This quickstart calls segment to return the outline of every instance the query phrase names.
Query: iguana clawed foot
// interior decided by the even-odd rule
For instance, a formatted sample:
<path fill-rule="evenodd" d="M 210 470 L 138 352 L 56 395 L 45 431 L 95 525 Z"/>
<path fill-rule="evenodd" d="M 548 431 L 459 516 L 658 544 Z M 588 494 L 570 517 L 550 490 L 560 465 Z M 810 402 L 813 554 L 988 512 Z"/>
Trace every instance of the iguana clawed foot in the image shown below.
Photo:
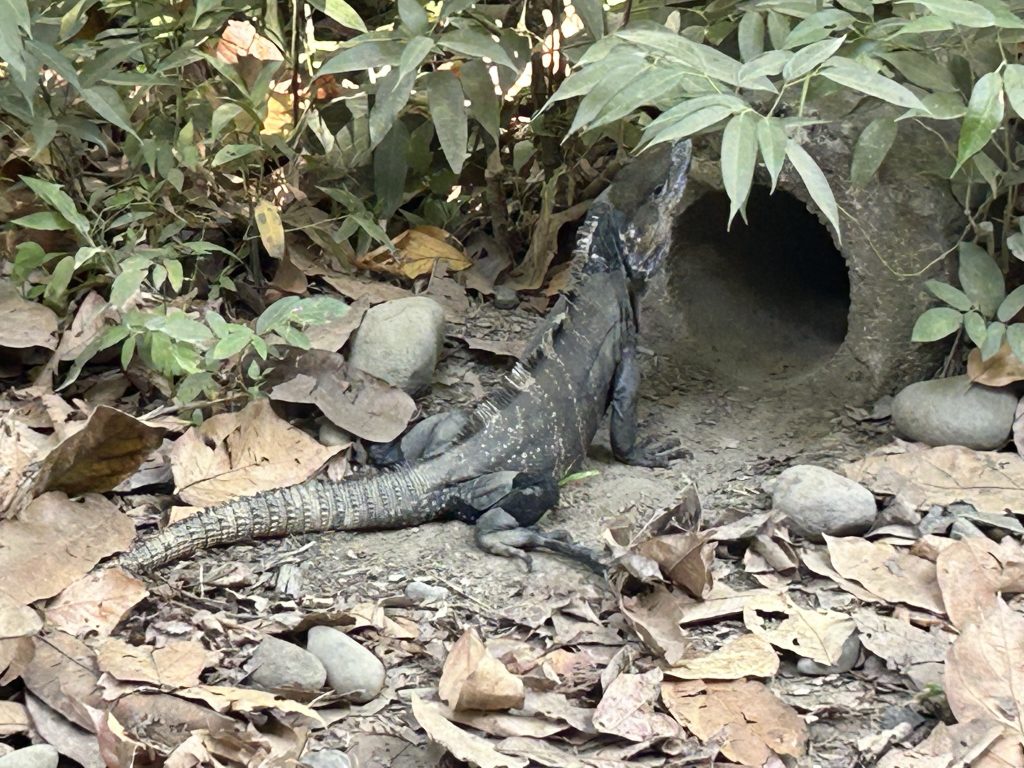
<path fill-rule="evenodd" d="M 624 463 L 651 468 L 668 468 L 673 461 L 693 458 L 692 452 L 682 447 L 680 439 L 674 438 L 664 440 L 654 437 L 649 437 L 634 446 L 630 452 L 617 458 Z"/>
<path fill-rule="evenodd" d="M 532 571 L 532 559 L 526 550 L 543 549 L 574 559 L 597 573 L 602 573 L 605 567 L 592 550 L 574 543 L 566 531 L 543 532 L 533 527 L 521 527 L 515 517 L 499 507 L 485 513 L 477 520 L 475 528 L 475 542 L 480 549 L 494 555 L 522 559 L 528 572 Z"/>

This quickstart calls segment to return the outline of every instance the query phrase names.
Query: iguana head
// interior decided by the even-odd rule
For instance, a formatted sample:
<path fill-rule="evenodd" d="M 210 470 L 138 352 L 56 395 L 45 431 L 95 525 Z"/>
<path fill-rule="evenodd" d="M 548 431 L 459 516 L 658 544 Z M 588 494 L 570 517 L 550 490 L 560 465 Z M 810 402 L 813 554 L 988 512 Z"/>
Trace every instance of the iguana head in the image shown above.
<path fill-rule="evenodd" d="M 671 231 L 685 190 L 691 155 L 691 143 L 687 140 L 670 145 L 660 145 L 642 154 L 618 173 L 604 195 L 615 211 L 619 226 L 620 251 L 623 264 L 636 288 L 640 289 L 665 261 L 671 242 Z"/>

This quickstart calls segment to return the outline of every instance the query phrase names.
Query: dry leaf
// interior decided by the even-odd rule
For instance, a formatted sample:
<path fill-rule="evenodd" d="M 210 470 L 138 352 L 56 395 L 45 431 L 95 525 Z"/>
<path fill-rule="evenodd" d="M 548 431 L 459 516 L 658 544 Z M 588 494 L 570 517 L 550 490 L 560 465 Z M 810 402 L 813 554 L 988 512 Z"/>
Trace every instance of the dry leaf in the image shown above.
<path fill-rule="evenodd" d="M 969 624 L 953 644 L 947 656 L 944 688 L 951 710 L 959 722 L 965 723 L 975 719 L 989 719 L 1003 724 L 1018 741 L 1024 742 L 1024 724 L 1019 713 L 1024 712 L 1024 617 L 1012 610 L 1001 599 L 997 608 L 989 612 L 980 623 Z"/>
<path fill-rule="evenodd" d="M 108 635 L 132 607 L 149 594 L 142 582 L 118 568 L 107 568 L 86 574 L 68 586 L 46 609 L 46 621 L 54 627 L 70 634 L 78 636 L 91 632 L 103 637 Z"/>
<path fill-rule="evenodd" d="M 227 686 L 202 685 L 175 690 L 175 695 L 203 701 L 217 712 L 252 712 L 266 710 L 298 714 L 323 728 L 326 724 L 317 712 L 306 705 L 259 690 Z"/>
<path fill-rule="evenodd" d="M 33 638 L 34 654 L 21 676 L 27 689 L 45 704 L 79 727 L 89 731 L 94 729 L 87 707 L 100 708 L 104 707 L 101 691 L 97 684 L 99 674 L 92 651 L 84 643 L 71 636 L 58 631 L 47 635 Z"/>
<path fill-rule="evenodd" d="M 923 742 L 911 748 L 890 750 L 878 761 L 877 768 L 950 768 L 969 765 L 973 768 L 1014 768 L 1022 764 L 1020 745 L 1003 736 L 1003 727 L 991 721 L 976 720 L 971 722 L 948 725 L 940 722 Z M 1007 743 L 1015 749 L 1016 755 L 1011 751 L 1009 755 L 1010 761 L 998 762 L 990 758 L 1001 752 L 1006 752 Z"/>
<path fill-rule="evenodd" d="M 1015 413 L 1012 428 L 1012 437 L 1015 448 L 1019 455 L 1024 455 L 1024 397 L 1018 404 Z"/>
<path fill-rule="evenodd" d="M 679 533 L 653 537 L 643 542 L 637 548 L 638 553 L 653 560 L 658 563 L 664 576 L 672 583 L 684 589 L 693 597 L 702 598 L 710 591 L 713 585 L 711 567 L 714 560 L 716 545 L 714 541 L 709 541 L 706 533 Z"/>
<path fill-rule="evenodd" d="M 403 276 L 411 279 L 432 274 L 435 266 L 439 260 L 443 260 L 451 272 L 466 269 L 472 264 L 463 250 L 455 247 L 446 242 L 449 236 L 447 232 L 438 228 L 429 226 L 419 226 L 401 233 L 392 239 L 392 248 L 382 246 L 369 252 L 356 262 L 358 266 L 370 270 Z"/>
<path fill-rule="evenodd" d="M 809 545 L 805 545 L 802 549 L 800 556 L 803 563 L 811 572 L 829 579 L 863 602 L 880 603 L 885 601 L 855 582 L 845 578 L 838 573 L 833 568 L 826 549 Z"/>
<path fill-rule="evenodd" d="M 9 638 L 28 637 L 36 634 L 43 628 L 42 619 L 34 609 L 11 598 L 0 590 L 0 640 Z"/>
<path fill-rule="evenodd" d="M 843 467 L 844 474 L 880 495 L 899 495 L 913 507 L 920 508 L 934 505 L 945 506 L 958 501 L 967 502 L 980 512 L 1000 515 L 1007 511 L 1024 509 L 1024 458 L 1015 454 L 1002 452 L 981 452 L 958 446 L 942 446 L 925 450 L 887 449 L 887 453 L 872 455 Z"/>
<path fill-rule="evenodd" d="M 37 599 L 51 597 L 88 572 L 102 559 L 127 548 L 135 537 L 135 530 L 133 522 L 103 497 L 91 494 L 78 501 L 70 501 L 64 493 L 49 492 L 38 497 L 15 520 L 0 520 L 0 572 L 3 576 L 0 588 L 14 602 L 26 604 Z"/>
<path fill-rule="evenodd" d="M 980 349 L 972 349 L 968 356 L 967 374 L 972 381 L 977 383 L 995 387 L 1002 387 L 1024 379 L 1024 363 L 1018 360 L 1007 343 L 1003 342 L 999 350 L 987 360 L 982 360 Z"/>
<path fill-rule="evenodd" d="M 89 730 L 74 724 L 36 697 L 28 693 L 25 698 L 26 706 L 34 729 L 44 741 L 57 749 L 59 753 L 83 768 L 108 768 L 101 754 L 96 736 Z"/>
<path fill-rule="evenodd" d="M 545 187 L 541 203 L 541 210 L 529 240 L 530 245 L 522 261 L 505 284 L 516 290 L 534 290 L 541 287 L 550 265 L 558 251 L 558 234 L 562 226 L 585 215 L 590 205 L 589 201 L 578 203 L 563 211 L 553 212 L 555 186 L 550 184 Z"/>
<path fill-rule="evenodd" d="M 23 299 L 12 283 L 0 279 L 0 348 L 15 349 L 24 349 L 32 347 L 40 347 L 51 350 L 56 349 L 58 344 L 57 336 L 58 318 L 54 312 L 40 303 Z"/>
<path fill-rule="evenodd" d="M 619 736 L 633 742 L 645 742 L 658 738 L 673 738 L 680 735 L 678 725 L 670 718 L 653 710 L 659 695 L 659 686 L 662 680 L 662 671 L 655 668 L 643 674 L 619 674 L 605 691 L 593 715 L 593 724 L 598 732 Z"/>
<path fill-rule="evenodd" d="M 900 602 L 940 614 L 945 611 L 936 575 L 935 563 L 900 550 L 892 545 L 876 542 L 870 542 L 857 537 L 838 538 L 825 536 L 832 566 L 843 576 L 857 582 L 870 592 L 889 602 Z"/>
<path fill-rule="evenodd" d="M 854 621 L 844 614 L 825 610 L 809 610 L 797 606 L 788 595 L 776 594 L 751 600 L 743 610 L 744 623 L 750 631 L 766 640 L 775 646 L 825 665 L 835 665 L 841 657 L 844 644 L 855 629 Z M 777 614 L 786 617 L 776 622 Z"/>
<path fill-rule="evenodd" d="M 790 707 L 775 697 L 769 689 L 754 680 L 698 685 L 690 682 L 662 684 L 662 698 L 674 718 L 704 742 L 714 738 L 722 740 L 721 751 L 728 759 L 746 766 L 765 766 L 775 755 L 797 757 L 804 755 L 808 736 L 807 728 L 802 718 Z"/>
<path fill-rule="evenodd" d="M 518 708 L 523 704 L 525 694 L 522 680 L 511 674 L 502 663 L 490 655 L 474 630 L 470 629 L 465 632 L 451 649 L 445 662 L 438 688 L 439 696 L 454 710 L 492 710 Z"/>
<path fill-rule="evenodd" d="M 340 451 L 341 447 L 325 447 L 308 435 L 275 415 L 268 400 L 254 400 L 241 411 L 213 416 L 197 428 L 191 429 L 175 442 L 171 454 L 173 475 L 181 497 L 190 504 L 201 507 L 211 506 L 241 496 L 250 496 L 264 490 L 291 485 L 307 480 Z"/>
<path fill-rule="evenodd" d="M 117 409 L 102 405 L 96 408 L 82 427 L 59 443 L 42 461 L 38 474 L 32 483 L 33 494 L 37 494 L 47 491 L 62 491 L 72 496 L 84 493 L 109 491 L 134 472 L 151 453 L 160 446 L 165 430 L 145 423 Z"/>
<path fill-rule="evenodd" d="M 758 589 L 738 592 L 724 583 L 717 583 L 703 600 L 681 601 L 679 621 L 681 625 L 697 624 L 743 613 L 748 604 L 761 598 L 777 594 L 776 590 Z"/>
<path fill-rule="evenodd" d="M 468 733 L 450 722 L 445 718 L 439 704 L 425 701 L 413 693 L 412 700 L 412 711 L 415 718 L 431 740 L 443 746 L 456 758 L 470 763 L 479 768 L 526 768 L 529 761 L 500 753 L 485 739 Z"/>
<path fill-rule="evenodd" d="M 949 618 L 958 629 L 963 630 L 969 623 L 982 621 L 988 612 L 998 608 L 1000 604 L 999 595 L 1024 592 L 1024 550 L 1019 541 L 1007 536 L 998 544 L 987 538 L 958 539 L 940 551 L 936 562 L 937 578 Z"/>
<path fill-rule="evenodd" d="M 683 603 L 680 595 L 669 590 L 662 585 L 656 585 L 650 592 L 634 597 L 620 596 L 620 610 L 640 639 L 652 652 L 663 657 L 670 664 L 677 664 L 689 648 L 684 632 L 681 627 Z"/>
<path fill-rule="evenodd" d="M 201 671 L 211 663 L 211 657 L 202 644 L 196 641 L 172 641 L 162 648 L 132 645 L 118 638 L 109 638 L 97 650 L 97 662 L 99 669 L 122 681 L 142 682 L 173 687 L 193 687 L 199 685 Z"/>
<path fill-rule="evenodd" d="M 734 680 L 746 677 L 773 677 L 779 669 L 779 660 L 770 643 L 752 633 L 735 637 L 727 642 L 720 648 L 704 656 L 683 659 L 677 664 L 664 670 L 665 676 L 687 680 Z"/>
<path fill-rule="evenodd" d="M 283 61 L 283 56 L 279 49 L 267 38 L 260 35 L 253 24 L 248 21 L 232 19 L 228 21 L 217 44 L 216 51 L 217 58 L 229 64 L 237 64 L 240 57 L 248 57 L 263 61 Z"/>
<path fill-rule="evenodd" d="M 28 714 L 25 708 L 22 704 L 11 701 L 0 701 L 0 737 L 4 737 L 19 733 L 23 733 L 29 731 L 29 721 Z"/>
<path fill-rule="evenodd" d="M 505 737 L 524 736 L 538 738 L 546 738 L 567 729 L 569 725 L 565 722 L 559 723 L 540 717 L 490 712 L 458 711 L 442 705 L 438 705 L 440 713 L 449 721 L 468 726 L 493 736 Z"/>
<path fill-rule="evenodd" d="M 888 668 L 905 675 L 912 680 L 919 690 L 931 684 L 941 686 L 945 657 L 953 638 L 950 634 L 936 629 L 930 632 L 918 628 L 899 618 L 880 615 L 864 610 L 854 614 L 860 641 L 864 647 L 887 662 Z"/>
<path fill-rule="evenodd" d="M 276 204 L 267 200 L 262 200 L 254 207 L 254 215 L 260 238 L 269 256 L 277 261 L 284 258 L 286 250 L 284 230 L 279 210 Z"/>

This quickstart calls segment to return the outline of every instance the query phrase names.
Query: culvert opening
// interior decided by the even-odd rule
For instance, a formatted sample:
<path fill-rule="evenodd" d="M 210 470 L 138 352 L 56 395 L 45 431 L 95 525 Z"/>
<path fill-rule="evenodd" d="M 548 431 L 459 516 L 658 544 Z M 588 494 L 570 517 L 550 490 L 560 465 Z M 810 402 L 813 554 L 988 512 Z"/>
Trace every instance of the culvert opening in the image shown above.
<path fill-rule="evenodd" d="M 826 229 L 799 199 L 779 190 L 772 196 L 766 188 L 754 186 L 747 204 L 748 224 L 737 217 L 729 231 L 725 230 L 730 205 L 726 194 L 712 191 L 693 203 L 681 214 L 674 236 L 674 253 L 670 263 L 667 287 L 683 321 L 682 351 L 690 362 L 720 375 L 750 380 L 785 379 L 811 373 L 832 358 L 846 337 L 851 289 L 846 264 Z"/>

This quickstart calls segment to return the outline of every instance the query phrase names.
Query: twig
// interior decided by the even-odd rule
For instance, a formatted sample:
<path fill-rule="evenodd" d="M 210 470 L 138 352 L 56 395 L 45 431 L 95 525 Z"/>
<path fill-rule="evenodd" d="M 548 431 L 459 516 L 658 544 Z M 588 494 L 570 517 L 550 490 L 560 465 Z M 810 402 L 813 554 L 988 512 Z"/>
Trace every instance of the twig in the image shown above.
<path fill-rule="evenodd" d="M 198 401 L 182 404 L 171 404 L 158 407 L 153 411 L 140 417 L 140 420 L 145 420 L 152 419 L 189 409 L 202 408 L 227 402 L 231 402 L 248 398 L 248 393 L 237 393 L 226 397 L 210 400 Z"/>

